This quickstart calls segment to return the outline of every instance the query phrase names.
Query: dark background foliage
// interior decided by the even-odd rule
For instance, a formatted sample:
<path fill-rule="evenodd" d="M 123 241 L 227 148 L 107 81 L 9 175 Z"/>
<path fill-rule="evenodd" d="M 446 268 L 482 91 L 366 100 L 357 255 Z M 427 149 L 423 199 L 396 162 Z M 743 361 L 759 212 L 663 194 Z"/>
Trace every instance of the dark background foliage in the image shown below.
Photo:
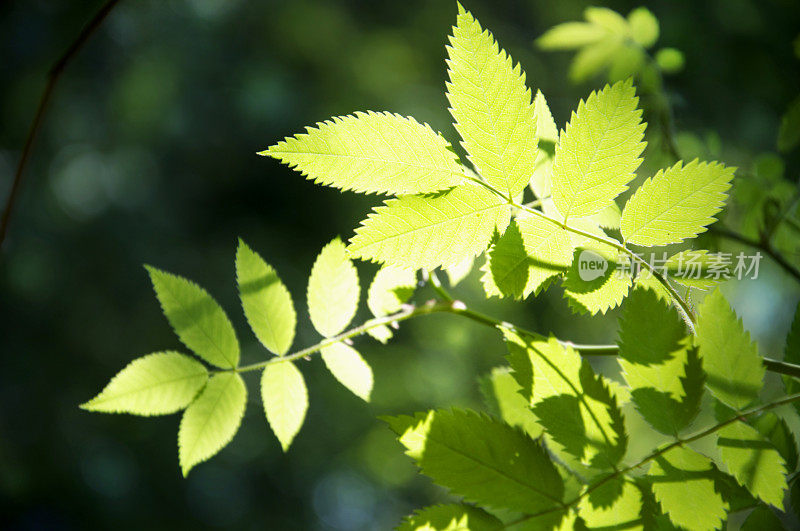
<path fill-rule="evenodd" d="M 154 419 L 93 415 L 76 408 L 135 356 L 181 346 L 162 317 L 141 264 L 150 263 L 199 281 L 222 303 L 236 324 L 246 362 L 264 359 L 237 306 L 233 268 L 236 237 L 241 236 L 277 268 L 291 290 L 301 316 L 297 347 L 318 341 L 305 316 L 305 282 L 316 252 L 334 236 L 347 237 L 377 199 L 318 187 L 255 152 L 312 122 L 358 110 L 389 110 L 421 119 L 455 140 L 444 95 L 444 46 L 456 9 L 452 0 L 352 1 L 123 0 L 68 69 L 57 90 L 28 171 L 0 263 L 0 524 L 14 529 L 135 528 L 387 529 L 414 508 L 446 497 L 417 474 L 377 415 L 451 404 L 479 405 L 475 376 L 502 362 L 504 348 L 492 332 L 444 315 L 408 324 L 387 348 L 363 338 L 359 347 L 376 371 L 374 403 L 365 406 L 327 375 L 318 359 L 301 364 L 310 386 L 311 407 L 306 424 L 288 455 L 282 454 L 264 419 L 254 380 L 242 430 L 220 455 L 182 479 L 176 462 L 177 416 Z M 758 154 L 774 152 L 779 117 L 800 90 L 800 74 L 791 43 L 800 27 L 800 10 L 794 0 L 716 0 L 705 2 L 655 1 L 647 5 L 661 21 L 661 45 L 677 47 L 686 53 L 686 70 L 666 80 L 680 130 L 692 132 L 682 143 L 719 137 L 725 162 L 748 168 Z M 0 3 L 0 199 L 4 200 L 49 67 L 99 7 L 100 2 L 10 1 Z M 561 128 L 578 101 L 600 82 L 573 87 L 566 79 L 569 54 L 540 52 L 531 43 L 550 25 L 579 18 L 587 1 L 473 1 L 466 5 L 523 66 L 533 87 L 543 89 Z M 520 305 L 483 301 L 475 274 L 458 293 L 479 306 L 532 328 L 580 341 L 614 341 L 616 314 L 601 319 L 571 315 L 558 290 Z M 779 352 L 799 292 L 776 268 L 764 264 L 762 280 L 726 290 L 765 349 Z M 615 1 L 602 3 L 624 14 L 639 3 Z M 798 160 L 788 160 L 785 178 L 797 179 Z M 375 268 L 360 267 L 363 287 Z"/>

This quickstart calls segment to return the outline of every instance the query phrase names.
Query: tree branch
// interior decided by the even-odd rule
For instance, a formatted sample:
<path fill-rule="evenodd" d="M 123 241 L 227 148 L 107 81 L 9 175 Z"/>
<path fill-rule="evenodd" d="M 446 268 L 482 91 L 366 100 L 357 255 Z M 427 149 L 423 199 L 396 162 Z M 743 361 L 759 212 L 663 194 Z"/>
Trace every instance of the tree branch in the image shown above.
<path fill-rule="evenodd" d="M 36 139 L 41 128 L 46 111 L 56 85 L 66 67 L 91 36 L 99 27 L 120 0 L 108 0 L 82 30 L 76 39 L 53 65 L 47 74 L 47 81 L 23 147 L 22 152 L 2 215 L 0 219 L 0 250 L 6 236 L 11 215 L 20 189 L 22 177 L 33 148 Z"/>

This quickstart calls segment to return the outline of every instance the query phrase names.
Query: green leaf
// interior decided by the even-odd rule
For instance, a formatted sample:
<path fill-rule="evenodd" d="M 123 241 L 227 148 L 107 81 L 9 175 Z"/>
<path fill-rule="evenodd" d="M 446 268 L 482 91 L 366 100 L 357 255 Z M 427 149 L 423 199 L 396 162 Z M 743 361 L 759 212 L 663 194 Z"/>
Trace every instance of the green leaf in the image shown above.
<path fill-rule="evenodd" d="M 623 238 L 628 243 L 645 246 L 656 246 L 679 243 L 688 238 L 693 238 L 706 230 L 706 226 L 714 222 L 714 217 L 723 207 L 734 173 L 734 168 L 728 168 L 718 163 L 699 163 L 696 159 L 685 166 L 680 162 L 665 170 L 660 170 L 651 178 L 647 179 L 628 201 L 623 212 L 620 227 Z"/>
<path fill-rule="evenodd" d="M 765 413 L 756 419 L 753 424 L 758 431 L 774 445 L 786 463 L 787 471 L 792 473 L 797 468 L 798 462 L 798 455 L 797 444 L 794 436 L 785 420 L 772 413 Z"/>
<path fill-rule="evenodd" d="M 448 278 L 451 287 L 454 287 L 466 278 L 472 270 L 474 265 L 474 257 L 470 257 L 463 261 L 454 265 L 443 268 Z"/>
<path fill-rule="evenodd" d="M 367 304 L 374 316 L 379 317 L 391 314 L 400 310 L 402 306 L 414 293 L 416 286 L 416 271 L 407 270 L 390 267 L 383 267 L 376 274 L 368 290 Z M 386 343 L 394 334 L 390 327 L 383 325 L 367 330 L 368 334 L 382 343 Z"/>
<path fill-rule="evenodd" d="M 147 270 L 163 312 L 182 343 L 199 356 L 213 365 L 224 368 L 234 368 L 238 365 L 240 353 L 239 346 L 232 324 L 225 313 L 215 300 L 202 288 L 187 279 L 148 266 L 144 266 Z"/>
<path fill-rule="evenodd" d="M 641 111 L 637 109 L 638 101 L 631 80 L 626 80 L 605 87 L 601 92 L 593 92 L 585 102 L 581 100 L 577 112 L 573 114 L 556 147 L 552 181 L 552 192 L 556 207 L 565 219 L 572 217 L 583 217 L 599 212 L 611 204 L 616 196 L 627 188 L 641 162 L 640 156 L 646 143 L 642 142 L 645 126 L 641 121 Z"/>
<path fill-rule="evenodd" d="M 784 153 L 787 153 L 794 149 L 800 142 L 800 98 L 796 98 L 792 103 L 782 117 L 777 140 L 778 150 Z"/>
<path fill-rule="evenodd" d="M 479 174 L 491 185 L 513 198 L 526 187 L 533 171 L 537 151 L 536 122 L 530 91 L 525 84 L 525 75 L 504 50 L 500 49 L 490 32 L 483 30 L 477 20 L 459 4 L 457 22 L 449 41 L 447 62 L 450 80 L 447 84 L 447 94 L 456 128 L 463 139 L 463 145 Z"/>
<path fill-rule="evenodd" d="M 685 326 L 674 307 L 663 304 L 653 292 L 635 289 L 624 305 L 620 323 L 619 336 L 620 356 L 627 361 L 642 365 L 660 364 L 672 358 L 674 353 L 683 348 L 681 343 L 686 334 Z"/>
<path fill-rule="evenodd" d="M 487 293 L 525 299 L 532 293 L 537 293 L 548 280 L 564 272 L 572 263 L 572 245 L 564 229 L 539 217 L 521 212 L 492 247 L 488 254 L 488 260 L 482 280 Z"/>
<path fill-rule="evenodd" d="M 634 291 L 624 306 L 619 335 L 620 355 L 619 363 L 626 381 L 631 389 L 632 399 L 637 409 L 645 420 L 658 431 L 675 436 L 692 421 L 699 412 L 705 380 L 700 361 L 695 350 L 685 336 L 685 328 L 674 307 L 665 305 L 654 292 L 639 289 Z"/>
<path fill-rule="evenodd" d="M 588 80 L 609 66 L 623 49 L 623 40 L 611 36 L 593 45 L 584 47 L 576 54 L 570 66 L 569 79 L 575 83 L 581 83 Z"/>
<path fill-rule="evenodd" d="M 784 492 L 787 487 L 785 462 L 776 449 L 754 428 L 740 421 L 737 421 L 719 430 L 717 443 L 721 458 L 730 474 L 734 476 L 739 484 L 745 487 L 755 496 L 783 511 L 783 502 Z"/>
<path fill-rule="evenodd" d="M 267 349 L 276 354 L 283 355 L 289 350 L 294 339 L 296 323 L 296 314 L 290 293 L 281 281 L 274 269 L 240 239 L 236 257 L 236 274 L 242 306 L 249 325 L 258 339 Z"/>
<path fill-rule="evenodd" d="M 213 375 L 201 393 L 189 406 L 184 413 L 180 425 L 178 439 L 180 463 L 184 477 L 196 465 L 212 457 L 231 441 L 238 430 L 246 408 L 247 390 L 240 375 L 230 372 L 224 372 Z"/>
<path fill-rule="evenodd" d="M 272 430 L 278 439 L 284 452 L 288 450 L 292 442 L 302 426 L 308 407 L 308 395 L 306 385 L 301 373 L 292 362 L 283 362 L 269 363 L 264 370 L 261 379 L 261 393 L 267 419 Z"/>
<path fill-rule="evenodd" d="M 646 7 L 638 7 L 630 12 L 627 17 L 633 39 L 644 48 L 648 48 L 655 44 L 659 36 L 659 23 L 655 16 Z"/>
<path fill-rule="evenodd" d="M 596 43 L 607 36 L 607 31 L 603 28 L 587 22 L 566 22 L 552 27 L 536 40 L 537 46 L 544 50 L 567 50 L 579 48 Z"/>
<path fill-rule="evenodd" d="M 509 353 L 508 360 L 525 397 L 529 399 L 539 423 L 545 430 L 546 436 L 562 448 L 582 461 L 596 467 L 614 467 L 623 457 L 627 448 L 627 440 L 623 419 L 616 400 L 603 378 L 595 375 L 590 365 L 571 348 L 562 346 L 554 337 L 547 340 L 522 337 L 510 331 L 504 331 Z"/>
<path fill-rule="evenodd" d="M 704 368 L 708 376 L 707 385 L 714 396 L 725 404 L 735 409 L 740 410 L 756 400 L 762 387 L 765 370 L 756 345 L 750 341 L 749 333 L 745 331 L 742 324 L 718 289 L 706 297 L 698 310 L 696 337 Z"/>
<path fill-rule="evenodd" d="M 417 511 L 412 515 L 408 516 L 397 529 L 397 531 L 489 531 L 502 529 L 502 522 L 483 510 L 472 506 L 459 504 L 431 506 Z"/>
<path fill-rule="evenodd" d="M 728 505 L 715 489 L 715 470 L 710 460 L 704 456 L 688 448 L 682 447 L 675 447 L 655 459 L 648 472 L 648 478 L 652 485 L 653 492 L 663 511 L 668 514 L 673 524 L 696 531 L 719 529 L 727 515 Z"/>
<path fill-rule="evenodd" d="M 680 50 L 670 47 L 659 49 L 655 56 L 655 61 L 661 71 L 667 74 L 673 74 L 679 72 L 683 69 L 685 62 L 684 54 Z"/>
<path fill-rule="evenodd" d="M 631 269 L 627 257 L 608 247 L 598 244 L 575 249 L 572 263 L 564 278 L 563 286 L 571 308 L 580 313 L 589 313 L 593 315 L 605 312 L 620 305 L 629 292 L 632 285 Z M 594 276 L 591 271 L 586 269 L 590 263 L 605 264 L 605 270 L 598 276 Z"/>
<path fill-rule="evenodd" d="M 786 529 L 781 521 L 769 507 L 759 505 L 754 509 L 743 523 L 740 529 L 742 531 L 762 531 L 766 530 L 777 531 L 782 531 Z"/>
<path fill-rule="evenodd" d="M 171 414 L 188 406 L 205 384 L 208 378 L 208 371 L 201 363 L 189 357 L 176 352 L 163 352 L 148 355 L 135 360 L 114 376 L 101 393 L 79 407 L 89 411 L 111 413 L 127 413 L 146 416 Z"/>
<path fill-rule="evenodd" d="M 337 237 L 322 249 L 312 268 L 307 291 L 309 312 L 312 323 L 319 333 L 326 337 L 331 337 L 341 332 L 352 320 L 357 309 L 360 293 L 358 275 L 355 267 L 347 256 L 344 243 Z"/>
<path fill-rule="evenodd" d="M 373 374 L 371 368 L 356 350 L 348 345 L 340 342 L 321 348 L 321 355 L 327 367 L 337 380 L 356 395 L 369 403 L 373 384 Z"/>
<path fill-rule="evenodd" d="M 677 253 L 668 258 L 665 264 L 667 274 L 669 278 L 686 287 L 707 290 L 719 285 L 720 279 L 715 279 L 711 268 L 724 264 L 724 260 L 720 254 L 710 253 L 705 250 L 685 250 Z"/>
<path fill-rule="evenodd" d="M 480 389 L 491 412 L 496 415 L 509 425 L 520 428 L 529 436 L 534 439 L 541 435 L 542 429 L 530 408 L 529 403 L 521 393 L 522 389 L 507 367 L 496 367 L 486 376 L 480 379 Z"/>
<path fill-rule="evenodd" d="M 798 304 L 789 333 L 787 337 L 784 352 L 784 360 L 789 363 L 800 364 L 800 304 Z M 795 378 L 788 376 L 784 376 L 783 379 L 787 394 L 795 394 L 800 392 L 800 381 Z M 796 401 L 792 404 L 799 413 L 800 411 L 800 402 Z"/>
<path fill-rule="evenodd" d="M 621 529 L 635 528 L 641 523 L 642 497 L 640 490 L 631 481 L 624 481 L 620 495 L 610 507 L 594 507 L 590 502 L 590 497 L 584 497 L 579 504 L 578 511 L 579 515 L 585 522 L 590 529 L 598 528 Z"/>
<path fill-rule="evenodd" d="M 543 448 L 520 431 L 490 417 L 470 411 L 454 410 L 436 410 L 425 413 L 418 413 L 415 417 L 401 416 L 386 419 L 406 449 L 406 453 L 417 461 L 423 472 L 439 484 L 450 489 L 454 494 L 483 505 L 532 513 L 561 506 L 564 492 L 563 481 Z"/>
<path fill-rule="evenodd" d="M 536 131 L 539 141 L 533 174 L 530 182 L 531 188 L 536 196 L 541 199 L 551 196 L 552 167 L 555 153 L 555 147 L 559 139 L 558 129 L 544 96 L 541 91 L 537 91 L 534 102 L 535 113 L 537 122 Z"/>
<path fill-rule="evenodd" d="M 385 206 L 379 207 L 356 230 L 356 234 L 350 241 L 348 251 L 353 257 L 391 264 L 395 267 L 414 270 L 422 268 L 433 269 L 439 266 L 452 266 L 480 253 L 486 249 L 495 230 L 504 231 L 510 220 L 509 207 L 496 194 L 476 185 L 463 185 L 435 195 L 425 195 L 405 196 L 387 201 Z"/>
<path fill-rule="evenodd" d="M 307 132 L 288 138 L 258 154 L 275 158 L 295 169 L 317 183 L 355 192 L 400 194 L 426 193 L 446 189 L 463 182 L 463 174 L 457 158 L 447 141 L 426 124 L 419 124 L 416 120 L 391 113 L 358 112 L 353 115 L 334 118 L 307 128 Z"/>

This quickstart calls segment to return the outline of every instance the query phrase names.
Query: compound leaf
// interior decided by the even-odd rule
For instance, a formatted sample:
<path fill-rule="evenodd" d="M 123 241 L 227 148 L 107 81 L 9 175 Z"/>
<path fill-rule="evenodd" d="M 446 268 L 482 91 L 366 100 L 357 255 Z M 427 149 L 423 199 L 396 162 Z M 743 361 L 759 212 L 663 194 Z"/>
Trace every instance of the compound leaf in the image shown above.
<path fill-rule="evenodd" d="M 258 339 L 267 349 L 276 354 L 283 355 L 289 350 L 294 339 L 296 323 L 296 314 L 290 293 L 273 268 L 240 239 L 236 257 L 236 274 L 242 306 L 249 325 Z"/>
<path fill-rule="evenodd" d="M 352 347 L 340 342 L 322 348 L 321 356 L 327 367 L 337 380 L 356 395 L 365 401 L 369 402 L 373 384 L 373 374 L 371 368 L 358 352 Z"/>
<path fill-rule="evenodd" d="M 405 518 L 402 524 L 398 527 L 396 531 L 495 531 L 503 528 L 502 522 L 482 509 L 464 504 L 449 504 L 447 505 L 437 505 L 418 510 L 413 514 Z"/>
<path fill-rule="evenodd" d="M 224 372 L 212 376 L 203 390 L 185 411 L 180 424 L 178 440 L 180 463 L 184 477 L 197 464 L 208 459 L 217 453 L 231 441 L 238 429 L 246 407 L 247 391 L 241 376 L 231 372 Z"/>
<path fill-rule="evenodd" d="M 513 198 L 527 185 L 532 175 L 537 152 L 536 123 L 530 90 L 525 83 L 525 76 L 520 67 L 498 46 L 490 32 L 483 30 L 477 20 L 460 6 L 457 21 L 447 49 L 450 80 L 447 84 L 447 94 L 456 128 L 463 139 L 463 145 L 480 175 L 491 185 Z"/>
<path fill-rule="evenodd" d="M 405 196 L 387 201 L 385 206 L 379 207 L 358 228 L 348 247 L 351 256 L 383 263 L 389 263 L 395 267 L 414 270 L 422 268 L 432 269 L 441 266 L 452 266 L 480 253 L 487 247 L 495 231 L 504 231 L 510 220 L 509 207 L 496 194 L 476 185 L 463 185 L 434 195 L 419 195 Z"/>
<path fill-rule="evenodd" d="M 714 396 L 726 405 L 738 410 L 744 408 L 756 399 L 762 387 L 765 370 L 756 344 L 751 342 L 749 334 L 718 289 L 706 297 L 699 307 L 696 330 L 697 334 L 696 339 L 705 370 L 708 376 L 707 385 Z"/>
<path fill-rule="evenodd" d="M 736 421 L 719 430 L 717 444 L 721 458 L 729 473 L 735 477 L 738 483 L 745 487 L 755 496 L 783 511 L 783 498 L 787 485 L 785 476 L 786 472 L 785 461 L 771 443 L 764 438 L 756 429 L 740 421 Z"/>
<path fill-rule="evenodd" d="M 307 128 L 307 132 L 287 138 L 259 154 L 275 158 L 295 169 L 316 183 L 359 192 L 397 194 L 425 193 L 446 189 L 462 182 L 463 174 L 457 158 L 447 141 L 426 124 L 421 124 L 413 119 L 389 113 L 358 112 L 353 115 L 334 118 Z"/>
<path fill-rule="evenodd" d="M 312 323 L 319 333 L 326 337 L 331 337 L 341 332 L 350 323 L 356 312 L 360 295 L 358 275 L 355 267 L 346 254 L 345 244 L 337 237 L 322 249 L 312 268 L 307 291 L 308 308 Z"/>
<path fill-rule="evenodd" d="M 135 360 L 114 376 L 100 394 L 79 407 L 89 411 L 112 413 L 127 413 L 146 416 L 171 414 L 188 406 L 203 387 L 208 379 L 208 370 L 199 362 L 178 352 L 162 352 L 148 355 Z"/>
<path fill-rule="evenodd" d="M 494 507 L 533 513 L 560 506 L 564 495 L 563 481 L 543 447 L 517 429 L 490 417 L 472 411 L 454 410 L 433 410 L 426 413 L 418 413 L 414 417 L 406 416 L 391 417 L 386 419 L 405 447 L 408 455 L 416 460 L 422 471 L 436 482 L 468 500 Z"/>
<path fill-rule="evenodd" d="M 704 456 L 686 447 L 674 447 L 656 458 L 652 463 L 647 476 L 652 485 L 653 492 L 662 509 L 674 524 L 685 528 L 699 531 L 719 529 L 727 515 L 728 505 L 715 488 L 715 470 L 711 461 Z"/>
<path fill-rule="evenodd" d="M 590 95 L 585 102 L 581 101 L 556 146 L 552 177 L 552 192 L 555 205 L 564 218 L 589 216 L 609 206 L 635 176 L 635 172 L 641 162 L 640 156 L 646 143 L 642 142 L 645 126 L 641 121 L 641 110 L 637 109 L 638 100 L 631 80 L 618 82 Z"/>
<path fill-rule="evenodd" d="M 278 439 L 284 452 L 286 452 L 303 424 L 308 407 L 308 392 L 302 375 L 292 362 L 269 363 L 263 371 L 261 382 L 261 393 L 267 419 L 272 430 Z"/>
<path fill-rule="evenodd" d="M 665 170 L 660 170 L 651 178 L 647 179 L 629 200 L 623 211 L 620 228 L 624 240 L 628 243 L 645 246 L 658 246 L 681 242 L 688 238 L 693 238 L 706 230 L 706 226 L 714 222 L 714 217 L 722 208 L 734 174 L 734 168 L 728 168 L 718 163 L 701 163 L 696 159 L 685 166 L 680 162 Z"/>
<path fill-rule="evenodd" d="M 240 353 L 238 341 L 232 325 L 226 314 L 214 299 L 201 287 L 186 279 L 145 265 L 164 314 L 181 341 L 196 354 L 213 365 L 224 368 L 234 368 L 238 365 Z"/>

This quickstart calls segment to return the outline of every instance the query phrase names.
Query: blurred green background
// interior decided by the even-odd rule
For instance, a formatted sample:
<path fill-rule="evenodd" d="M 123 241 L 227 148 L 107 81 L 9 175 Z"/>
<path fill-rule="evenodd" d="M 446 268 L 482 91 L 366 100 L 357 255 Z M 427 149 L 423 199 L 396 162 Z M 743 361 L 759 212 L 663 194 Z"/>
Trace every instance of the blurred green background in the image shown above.
<path fill-rule="evenodd" d="M 28 170 L 0 263 L 0 527 L 15 529 L 129 528 L 388 529 L 417 507 L 447 498 L 417 473 L 377 415 L 413 411 L 439 405 L 480 406 L 476 377 L 503 362 L 504 348 L 494 332 L 447 315 L 407 323 L 387 348 L 365 337 L 356 344 L 375 370 L 374 402 L 365 405 L 331 378 L 318 358 L 300 365 L 309 382 L 311 407 L 304 427 L 287 456 L 269 431 L 252 377 L 248 408 L 241 430 L 227 449 L 182 480 L 177 463 L 176 434 L 179 416 L 150 419 L 90 414 L 77 409 L 131 359 L 153 351 L 182 348 L 161 314 L 141 263 L 148 263 L 192 278 L 208 289 L 228 311 L 244 344 L 243 363 L 267 357 L 252 336 L 237 305 L 233 259 L 239 235 L 276 267 L 293 294 L 301 318 L 296 347 L 318 341 L 305 316 L 305 282 L 317 251 L 337 234 L 345 238 L 379 199 L 319 187 L 255 152 L 314 122 L 358 110 L 388 110 L 426 121 L 455 141 L 444 93 L 446 37 L 457 13 L 454 0 L 345 1 L 123 0 L 67 70 L 58 87 Z M 686 149 L 712 139 L 721 160 L 747 169 L 773 152 L 781 114 L 800 91 L 800 71 L 791 46 L 800 26 L 797 0 L 714 0 L 706 2 L 659 1 L 646 4 L 662 23 L 660 44 L 684 51 L 686 68 L 665 82 Z M 13 1 L 0 3 L 0 200 L 4 201 L 47 71 L 102 2 Z M 561 128 L 578 101 L 604 80 L 573 85 L 566 74 L 572 54 L 540 52 L 532 41 L 555 23 L 579 19 L 589 1 L 468 1 L 466 5 L 525 69 L 530 85 L 543 91 Z M 579 341 L 614 341 L 617 313 L 595 318 L 571 315 L 558 288 L 520 305 L 485 300 L 475 273 L 455 291 L 477 308 L 540 331 Z M 759 280 L 726 284 L 725 290 L 768 355 L 779 357 L 800 288 L 766 260 Z M 796 154 L 779 169 L 783 179 L 796 180 L 800 167 Z M 600 3 L 624 14 L 641 3 L 617 1 Z M 361 265 L 361 283 L 365 288 L 376 268 Z"/>

